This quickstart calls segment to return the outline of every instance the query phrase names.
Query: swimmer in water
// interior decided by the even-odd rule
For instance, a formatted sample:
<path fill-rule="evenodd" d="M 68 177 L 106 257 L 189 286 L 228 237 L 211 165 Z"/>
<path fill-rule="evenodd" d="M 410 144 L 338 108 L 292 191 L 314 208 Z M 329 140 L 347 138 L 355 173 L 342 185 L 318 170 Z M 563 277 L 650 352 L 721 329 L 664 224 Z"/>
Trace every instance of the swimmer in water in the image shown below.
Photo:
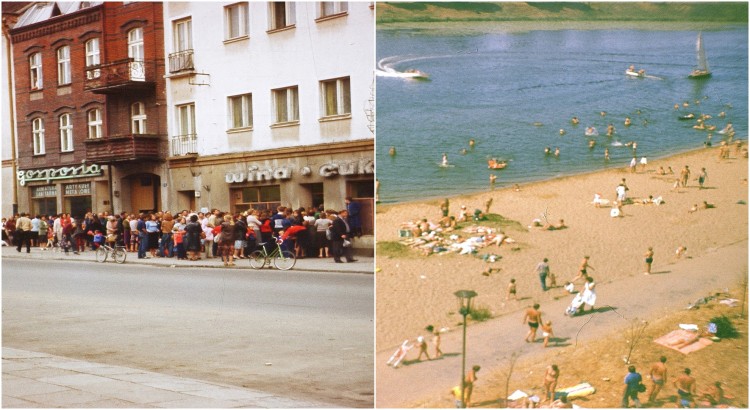
<path fill-rule="evenodd" d="M 625 127 L 626 126 L 630 126 L 631 124 L 631 119 L 628 117 L 627 116 L 624 122 Z"/>
<path fill-rule="evenodd" d="M 465 155 L 467 152 L 468 151 L 464 148 L 460 150 L 460 153 L 463 155 Z"/>
<path fill-rule="evenodd" d="M 389 150 L 389 155 L 391 156 L 395 156 L 396 154 L 396 148 L 393 146 L 391 146 Z"/>
<path fill-rule="evenodd" d="M 559 131 L 559 135 L 565 135 L 566 131 L 564 129 L 560 129 Z"/>
<path fill-rule="evenodd" d="M 605 148 L 604 154 L 605 160 L 609 160 L 610 159 L 609 152 L 608 148 Z"/>
<path fill-rule="evenodd" d="M 574 125 L 575 125 L 579 124 L 579 120 L 577 116 L 576 118 L 575 116 L 571 119 L 571 123 Z"/>
<path fill-rule="evenodd" d="M 443 166 L 447 166 L 448 164 L 447 154 L 445 153 L 443 153 L 442 158 L 442 164 Z"/>
<path fill-rule="evenodd" d="M 545 147 L 544 151 L 545 155 L 549 155 L 551 152 L 551 148 L 549 147 Z"/>
<path fill-rule="evenodd" d="M 559 157 L 560 153 L 560 151 L 559 147 L 556 147 L 554 154 L 555 157 Z"/>
<path fill-rule="evenodd" d="M 590 139 L 588 143 L 589 149 L 593 149 L 595 147 L 596 141 L 592 139 L 591 141 Z"/>
<path fill-rule="evenodd" d="M 472 148 L 475 146 L 475 141 L 473 138 L 469 140 L 469 147 Z"/>

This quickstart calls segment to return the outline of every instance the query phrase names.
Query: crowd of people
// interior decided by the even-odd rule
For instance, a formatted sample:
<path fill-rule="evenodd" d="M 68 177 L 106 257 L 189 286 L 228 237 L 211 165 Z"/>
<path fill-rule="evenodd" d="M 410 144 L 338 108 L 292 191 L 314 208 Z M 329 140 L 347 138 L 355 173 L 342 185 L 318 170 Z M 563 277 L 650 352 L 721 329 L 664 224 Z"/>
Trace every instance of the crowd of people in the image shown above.
<path fill-rule="evenodd" d="M 242 212 L 234 213 L 213 209 L 209 212 L 181 211 L 173 214 L 167 211 L 140 214 L 123 212 L 111 215 L 106 212 L 87 212 L 83 218 L 74 218 L 68 212 L 57 215 L 31 215 L 23 213 L 2 220 L 2 239 L 6 245 L 15 245 L 18 252 L 30 252 L 31 247 L 38 247 L 43 250 L 54 249 L 75 254 L 96 249 L 103 245 L 122 246 L 129 252 L 137 253 L 139 259 L 162 257 L 193 260 L 221 257 L 225 266 L 234 266 L 234 260 L 247 258 L 257 247 L 275 240 L 281 241 L 282 248 L 293 252 L 296 258 L 332 258 L 338 263 L 357 261 L 352 256 L 352 240 L 362 235 L 362 223 L 359 215 L 360 205 L 347 196 L 346 209 L 304 208 L 278 207 L 275 212 L 252 209 Z"/>

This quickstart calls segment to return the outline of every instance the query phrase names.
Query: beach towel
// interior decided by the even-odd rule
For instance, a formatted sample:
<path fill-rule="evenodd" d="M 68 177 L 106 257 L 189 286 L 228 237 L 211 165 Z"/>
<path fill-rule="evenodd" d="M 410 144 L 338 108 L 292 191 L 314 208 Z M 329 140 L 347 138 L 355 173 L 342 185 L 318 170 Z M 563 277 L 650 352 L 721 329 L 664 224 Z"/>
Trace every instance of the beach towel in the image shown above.
<path fill-rule="evenodd" d="M 682 329 L 677 329 L 661 337 L 654 340 L 654 342 L 661 345 L 678 351 L 684 354 L 687 354 L 701 349 L 713 343 L 710 339 L 699 337 L 699 335 L 695 332 Z"/>
<path fill-rule="evenodd" d="M 568 399 L 583 397 L 593 394 L 597 391 L 593 386 L 586 382 L 577 385 L 561 389 L 556 389 L 555 394 L 556 399 L 559 393 L 561 395 L 566 394 Z"/>

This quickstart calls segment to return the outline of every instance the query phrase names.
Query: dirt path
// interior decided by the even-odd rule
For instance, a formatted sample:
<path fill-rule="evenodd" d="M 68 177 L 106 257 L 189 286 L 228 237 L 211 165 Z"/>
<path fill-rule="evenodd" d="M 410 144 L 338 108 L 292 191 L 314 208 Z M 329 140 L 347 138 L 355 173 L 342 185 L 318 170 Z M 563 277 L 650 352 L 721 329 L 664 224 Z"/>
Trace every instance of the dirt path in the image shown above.
<path fill-rule="evenodd" d="M 713 249 L 701 256 L 667 265 L 655 266 L 653 276 L 645 276 L 638 272 L 614 282 L 598 284 L 597 313 L 571 318 L 564 317 L 563 312 L 572 298 L 566 297 L 541 306 L 544 318 L 553 321 L 556 337 L 566 339 L 561 345 L 572 345 L 608 335 L 621 329 L 628 323 L 621 318 L 652 318 L 686 306 L 691 302 L 714 291 L 736 286 L 747 276 L 748 242 L 745 240 L 722 248 Z M 460 382 L 461 366 L 461 334 L 457 327 L 442 336 L 443 359 L 429 362 L 417 362 L 408 360 L 397 370 L 385 365 L 393 349 L 380 349 L 376 356 L 376 407 L 409 407 L 418 402 L 448 395 L 449 389 Z M 541 343 L 527 344 L 523 340 L 528 327 L 522 323 L 522 312 L 513 313 L 482 323 L 471 325 L 467 333 L 467 368 L 477 363 L 482 367 L 479 377 L 494 372 L 512 352 L 519 352 L 524 359 L 541 353 Z M 417 355 L 413 349 L 406 359 L 414 359 Z M 609 310 L 606 305 L 616 308 L 616 312 Z M 557 288 L 551 292 L 562 292 Z"/>

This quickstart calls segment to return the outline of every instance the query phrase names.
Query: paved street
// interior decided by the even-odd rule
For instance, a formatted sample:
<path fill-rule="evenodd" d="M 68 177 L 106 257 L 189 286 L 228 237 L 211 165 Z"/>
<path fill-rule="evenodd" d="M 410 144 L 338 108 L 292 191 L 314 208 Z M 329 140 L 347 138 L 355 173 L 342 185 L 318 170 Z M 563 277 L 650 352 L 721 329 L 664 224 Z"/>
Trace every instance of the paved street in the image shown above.
<path fill-rule="evenodd" d="M 262 392 L 269 397 L 268 406 L 262 403 L 262 395 L 253 397 L 254 403 L 244 402 L 239 406 L 278 407 L 277 400 L 290 400 L 289 407 L 299 407 L 293 403 L 321 403 L 326 406 L 371 407 L 373 403 L 373 290 L 372 258 L 363 258 L 351 264 L 334 264 L 331 260 L 301 259 L 294 270 L 286 272 L 269 269 L 255 272 L 240 260 L 236 268 L 224 268 L 213 260 L 190 262 L 159 258 L 143 260 L 129 257 L 127 264 L 95 263 L 91 252 L 76 256 L 33 250 L 31 254 L 19 253 L 13 248 L 3 248 L 3 346 L 33 355 L 41 353 L 98 365 L 125 367 L 166 377 L 171 376 Z M 3 366 L 3 382 L 19 376 L 8 374 Z M 3 388 L 4 399 L 19 395 Z M 192 407 L 188 401 L 174 407 Z M 129 401 L 121 395 L 114 398 Z"/>

